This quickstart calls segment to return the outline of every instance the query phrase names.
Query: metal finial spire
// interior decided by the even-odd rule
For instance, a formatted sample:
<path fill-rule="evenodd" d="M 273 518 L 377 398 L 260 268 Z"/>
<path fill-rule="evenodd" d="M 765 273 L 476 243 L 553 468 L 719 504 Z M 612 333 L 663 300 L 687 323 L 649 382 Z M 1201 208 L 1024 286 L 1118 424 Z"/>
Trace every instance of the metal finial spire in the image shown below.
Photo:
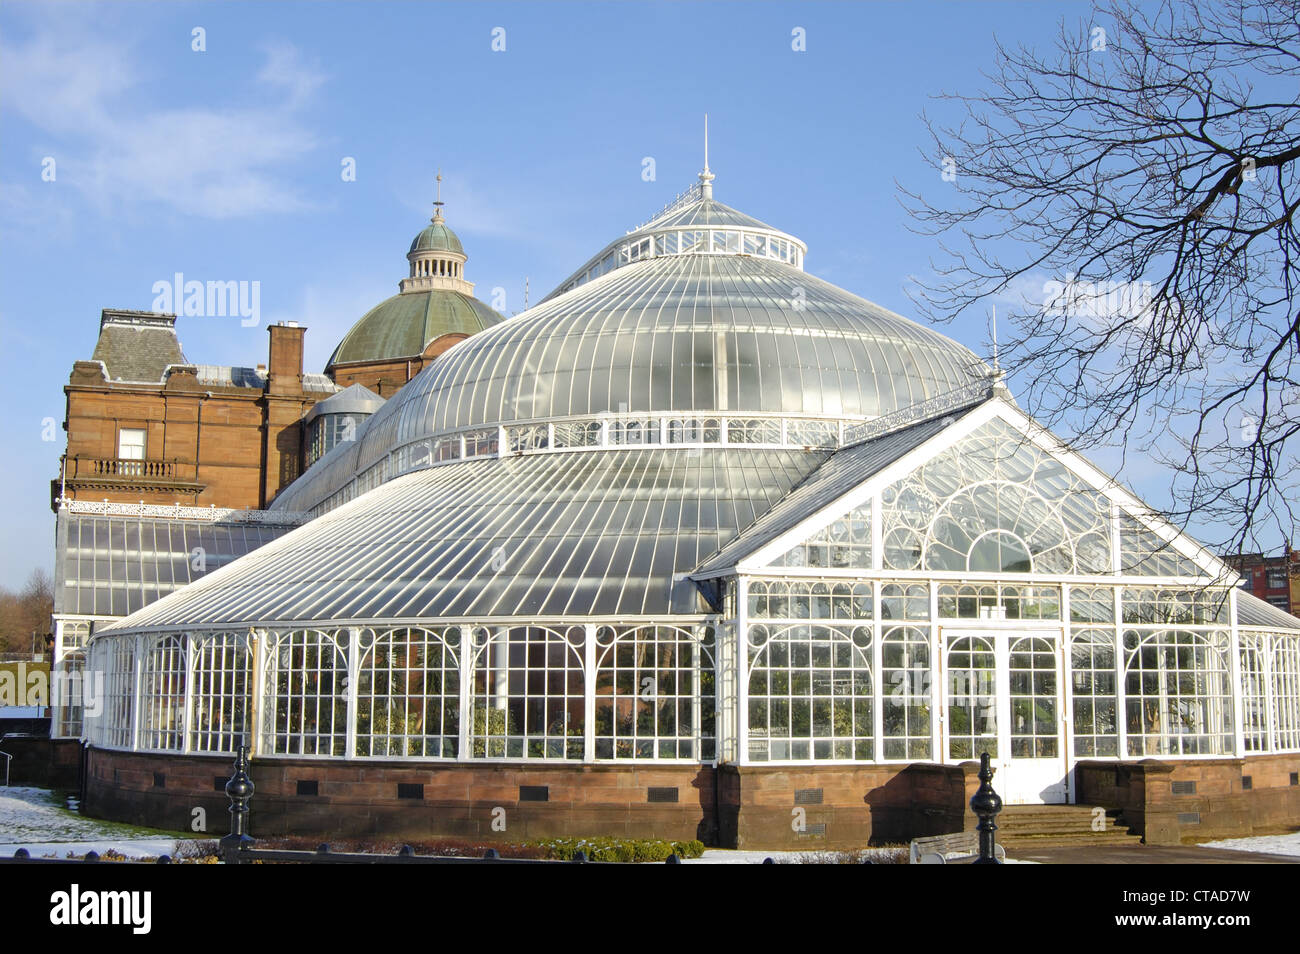
<path fill-rule="evenodd" d="M 999 361 L 999 357 L 997 333 L 996 307 L 991 305 L 992 319 L 992 333 L 993 355 L 993 368 L 995 375 L 999 375 L 1001 372 Z"/>
<path fill-rule="evenodd" d="M 703 169 L 699 175 L 701 194 L 701 198 L 712 199 L 712 180 L 716 177 L 710 172 L 708 161 L 708 117 L 705 113 L 704 122 L 704 165 Z"/>
<path fill-rule="evenodd" d="M 444 221 L 441 212 L 444 203 L 441 199 L 441 188 L 442 176 L 439 168 L 436 177 L 436 198 L 434 202 L 435 209 L 435 213 L 432 220 L 435 224 Z"/>

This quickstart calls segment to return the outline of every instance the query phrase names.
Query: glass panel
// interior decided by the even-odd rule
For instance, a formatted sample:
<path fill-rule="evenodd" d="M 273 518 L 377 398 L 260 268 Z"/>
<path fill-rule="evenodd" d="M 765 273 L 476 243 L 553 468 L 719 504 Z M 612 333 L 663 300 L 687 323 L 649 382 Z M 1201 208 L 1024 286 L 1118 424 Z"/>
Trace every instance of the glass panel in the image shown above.
<path fill-rule="evenodd" d="M 803 544 L 798 545 L 772 561 L 773 566 L 856 568 L 869 569 L 872 565 L 871 544 L 871 508 L 868 504 L 851 511 L 810 536 Z"/>
<path fill-rule="evenodd" d="M 1122 515 L 1120 521 L 1120 549 L 1121 573 L 1145 576 L 1202 576 L 1207 575 L 1195 563 L 1174 550 L 1170 544 L 1128 515 Z"/>
<path fill-rule="evenodd" d="M 1057 713 L 1058 696 L 1056 656 L 1054 642 L 1040 637 L 1023 637 L 1010 639 L 1009 651 L 1010 753 L 1012 758 L 1054 758 L 1058 755 L 1059 733 Z"/>
<path fill-rule="evenodd" d="M 785 627 L 775 631 L 762 624 L 750 627 L 749 731 L 748 754 L 752 761 L 859 759 L 872 760 L 874 743 L 871 630 L 867 627 L 844 628 L 812 623 Z"/>
<path fill-rule="evenodd" d="M 1012 573 L 1109 573 L 1111 568 L 1109 542 L 1110 504 L 1044 451 L 999 420 L 993 420 L 882 493 L 885 568 Z"/>
<path fill-rule="evenodd" d="M 598 759 L 700 759 L 702 751 L 713 752 L 714 722 L 712 632 L 703 640 L 694 639 L 689 631 L 672 627 L 643 626 L 639 627 L 601 627 L 596 634 L 598 651 L 595 696 L 595 737 Z"/>
<path fill-rule="evenodd" d="M 1129 756 L 1182 755 L 1233 755 L 1231 693 L 1226 659 L 1227 633 L 1180 629 L 1165 629 L 1152 631 L 1127 630 L 1124 634 L 1126 669 L 1126 719 Z"/>
<path fill-rule="evenodd" d="M 357 692 L 356 756 L 361 757 L 390 757 L 453 758 L 458 754 L 460 678 L 456 648 L 459 642 L 459 630 L 453 627 L 444 633 L 416 628 L 402 628 L 385 632 L 363 630 L 360 636 L 361 654 Z"/>
<path fill-rule="evenodd" d="M 538 626 L 481 628 L 475 630 L 474 682 L 471 689 L 470 756 L 477 758 L 574 759 L 583 758 L 584 722 L 584 679 L 582 668 L 583 627 L 573 626 L 560 630 Z"/>
<path fill-rule="evenodd" d="M 997 722 L 995 686 L 995 656 L 992 641 L 979 637 L 959 637 L 949 640 L 947 673 L 949 757 L 955 759 L 977 759 L 984 751 L 994 758 L 998 757 Z"/>
<path fill-rule="evenodd" d="M 931 758 L 931 674 L 928 627 L 900 626 L 886 630 L 882 643 L 883 743 L 885 760 L 927 760 Z"/>

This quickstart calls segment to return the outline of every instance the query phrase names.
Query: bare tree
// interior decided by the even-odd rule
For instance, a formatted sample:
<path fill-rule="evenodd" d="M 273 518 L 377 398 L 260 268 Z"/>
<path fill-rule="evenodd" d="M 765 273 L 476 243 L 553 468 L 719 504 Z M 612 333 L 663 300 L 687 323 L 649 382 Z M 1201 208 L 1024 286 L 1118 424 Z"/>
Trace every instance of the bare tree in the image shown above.
<path fill-rule="evenodd" d="M 50 574 L 42 568 L 36 568 L 31 574 L 21 590 L 14 592 L 0 588 L 0 652 L 27 653 L 32 651 L 33 633 L 44 634 L 50 632 L 51 616 L 53 609 L 53 587 Z M 36 651 L 43 651 L 44 646 L 37 644 Z"/>
<path fill-rule="evenodd" d="M 1172 518 L 1185 526 L 1191 517 L 1233 528 L 1214 544 L 1234 549 L 1257 543 L 1251 528 L 1272 522 L 1288 534 L 1296 527 L 1290 499 L 1298 484 L 1294 438 L 1300 426 L 1300 316 L 1295 298 L 1300 256 L 1295 209 L 1300 202 L 1300 0 L 1242 0 L 1205 4 L 1184 0 L 1147 4 L 1117 0 L 1076 26 L 1062 23 L 1050 54 L 997 46 L 998 66 L 984 75 L 991 87 L 975 95 L 940 94 L 941 119 L 923 117 L 933 142 L 927 156 L 949 180 L 928 198 L 904 189 L 904 201 L 925 234 L 938 236 L 943 255 L 913 295 L 922 314 L 943 321 L 997 304 L 1011 330 L 1003 356 L 1026 383 L 1027 410 L 1085 447 L 1109 440 L 1150 453 L 1174 469 Z"/>

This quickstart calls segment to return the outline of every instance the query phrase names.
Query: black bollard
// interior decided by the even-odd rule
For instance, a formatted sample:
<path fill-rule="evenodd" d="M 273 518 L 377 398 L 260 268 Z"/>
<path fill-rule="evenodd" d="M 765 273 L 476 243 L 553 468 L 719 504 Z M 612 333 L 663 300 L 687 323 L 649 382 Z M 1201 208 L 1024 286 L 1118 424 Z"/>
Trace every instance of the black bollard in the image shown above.
<path fill-rule="evenodd" d="M 240 864 L 240 850 L 251 846 L 253 840 L 247 833 L 247 820 L 249 812 L 249 802 L 254 792 L 254 785 L 247 772 L 248 764 L 248 746 L 242 743 L 238 748 L 235 764 L 235 772 L 224 787 L 231 803 L 229 811 L 231 816 L 230 833 L 221 839 L 220 844 L 223 860 L 228 864 Z"/>
<path fill-rule="evenodd" d="M 1002 810 L 1002 800 L 990 785 L 995 771 L 991 768 L 989 754 L 985 751 L 981 756 L 981 766 L 978 775 L 981 785 L 970 801 L 971 809 L 979 819 L 977 830 L 979 834 L 979 857 L 972 864 L 998 864 L 995 853 L 995 833 L 997 829 L 994 818 Z"/>

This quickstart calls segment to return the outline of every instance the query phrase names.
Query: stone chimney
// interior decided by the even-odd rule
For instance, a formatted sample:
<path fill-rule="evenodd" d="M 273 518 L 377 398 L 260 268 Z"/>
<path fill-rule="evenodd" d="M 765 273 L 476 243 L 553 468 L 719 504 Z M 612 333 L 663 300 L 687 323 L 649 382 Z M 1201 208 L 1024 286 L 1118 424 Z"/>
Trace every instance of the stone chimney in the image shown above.
<path fill-rule="evenodd" d="M 294 322 L 283 322 L 269 327 L 270 340 L 268 366 L 268 392 L 274 394 L 302 394 L 302 383 L 305 328 Z"/>

